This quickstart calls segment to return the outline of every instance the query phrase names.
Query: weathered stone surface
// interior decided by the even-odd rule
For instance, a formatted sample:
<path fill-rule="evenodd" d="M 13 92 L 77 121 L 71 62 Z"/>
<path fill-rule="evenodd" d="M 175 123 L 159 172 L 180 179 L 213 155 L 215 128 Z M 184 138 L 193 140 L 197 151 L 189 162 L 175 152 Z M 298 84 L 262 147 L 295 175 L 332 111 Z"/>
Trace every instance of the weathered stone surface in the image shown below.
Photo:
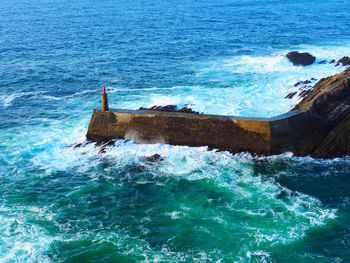
<path fill-rule="evenodd" d="M 293 64 L 299 66 L 297 65 L 305 66 L 313 64 L 316 58 L 312 55 L 308 53 L 304 53 L 296 51 L 291 51 L 293 52 L 289 52 L 286 56 Z"/>
<path fill-rule="evenodd" d="M 296 111 L 272 118 L 255 118 L 209 115 L 200 115 L 187 113 L 171 112 L 164 112 L 144 110 L 131 111 L 127 110 L 111 110 L 108 114 L 94 109 L 87 135 L 87 139 L 94 141 L 108 140 L 114 138 L 120 138 L 129 139 L 139 143 L 167 143 L 173 145 L 206 146 L 223 150 L 227 150 L 234 153 L 237 152 L 246 151 L 258 154 L 267 154 L 280 153 L 290 150 L 294 141 L 308 125 L 308 116 L 302 112 Z"/>
<path fill-rule="evenodd" d="M 304 141 L 308 141 L 314 145 L 314 149 L 309 154 L 316 157 L 322 157 L 329 158 L 337 156 L 350 155 L 350 145 L 349 141 L 350 137 L 349 127 L 350 109 L 350 68 L 343 72 L 321 80 L 315 85 L 311 93 L 300 102 L 293 110 L 307 110 L 312 115 L 314 126 L 318 128 L 310 134 L 305 134 L 305 138 Z M 300 151 L 305 153 L 307 149 L 301 149 Z"/>
<path fill-rule="evenodd" d="M 330 130 L 326 136 L 320 143 L 312 155 L 315 157 L 326 157 L 330 158 L 343 156 L 350 155 L 349 149 L 350 145 L 350 114 L 347 114 L 337 125 Z"/>
<path fill-rule="evenodd" d="M 303 89 L 299 95 L 298 94 L 299 98 L 303 98 L 307 96 L 312 90 L 310 89 Z"/>
<path fill-rule="evenodd" d="M 336 65 L 334 66 L 341 66 L 339 65 L 344 66 L 350 65 L 350 57 L 345 56 L 339 60 L 338 61 Z"/>

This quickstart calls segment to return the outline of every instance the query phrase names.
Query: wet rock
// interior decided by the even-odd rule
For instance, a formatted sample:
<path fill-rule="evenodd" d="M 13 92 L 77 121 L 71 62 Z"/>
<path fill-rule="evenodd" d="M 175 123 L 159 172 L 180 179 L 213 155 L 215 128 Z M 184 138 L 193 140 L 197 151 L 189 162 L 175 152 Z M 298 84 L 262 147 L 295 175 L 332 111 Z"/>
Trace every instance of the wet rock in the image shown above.
<path fill-rule="evenodd" d="M 199 114 L 199 112 L 194 111 L 190 108 L 186 107 L 183 107 L 179 109 L 178 108 L 176 105 L 173 105 L 159 106 L 156 105 L 149 108 L 140 107 L 139 110 L 150 110 L 166 112 L 179 112 L 186 113 Z"/>
<path fill-rule="evenodd" d="M 343 72 L 330 77 L 321 79 L 301 102 L 297 104 L 293 110 L 305 110 L 309 112 L 310 117 L 313 121 L 313 124 L 308 131 L 303 133 L 298 145 L 298 155 L 304 155 L 311 154 L 311 156 L 319 158 L 330 158 L 350 155 L 350 67 Z"/>
<path fill-rule="evenodd" d="M 346 56 L 345 56 L 339 60 L 338 61 L 336 65 L 334 66 L 341 66 L 339 65 L 344 66 L 350 65 L 350 57 Z"/>
<path fill-rule="evenodd" d="M 303 90 L 299 95 L 299 98 L 303 98 L 307 96 L 311 91 L 311 89 L 307 90 Z"/>
<path fill-rule="evenodd" d="M 311 78 L 312 81 L 316 81 L 318 79 L 314 78 Z"/>
<path fill-rule="evenodd" d="M 286 56 L 293 64 L 293 65 L 300 66 L 298 65 L 305 66 L 313 64 L 316 58 L 312 55 L 306 52 L 304 53 L 296 51 L 291 51 L 293 52 L 289 52 Z"/>
<path fill-rule="evenodd" d="M 323 60 L 318 63 L 319 64 L 326 64 L 328 62 L 325 60 Z"/>
<path fill-rule="evenodd" d="M 333 59 L 328 63 L 331 64 L 332 64 L 336 62 L 335 59 Z"/>
<path fill-rule="evenodd" d="M 296 87 L 300 85 L 301 83 L 302 85 L 302 81 L 298 81 L 298 82 L 294 84 L 294 87 Z"/>
<path fill-rule="evenodd" d="M 149 162 L 156 162 L 165 160 L 159 155 L 159 154 L 155 154 L 151 156 L 144 156 L 143 155 L 142 160 Z"/>
<path fill-rule="evenodd" d="M 74 143 L 67 146 L 69 148 L 74 148 L 74 149 L 86 146 L 88 144 L 93 142 L 89 141 L 83 141 L 85 142 L 78 143 Z"/>
<path fill-rule="evenodd" d="M 310 80 L 300 81 L 299 81 L 293 85 L 296 87 L 302 84 L 308 84 L 312 82 L 311 80 L 315 80 L 317 80 L 313 78 Z"/>
<path fill-rule="evenodd" d="M 290 99 L 291 99 L 298 93 L 296 92 L 292 92 L 290 93 L 285 96 L 285 98 Z"/>
<path fill-rule="evenodd" d="M 96 142 L 95 147 L 95 148 L 99 148 L 98 154 L 101 154 L 106 153 L 106 149 L 112 146 L 116 146 L 118 145 L 116 140 L 115 139 L 111 139 L 113 140 L 103 141 Z"/>

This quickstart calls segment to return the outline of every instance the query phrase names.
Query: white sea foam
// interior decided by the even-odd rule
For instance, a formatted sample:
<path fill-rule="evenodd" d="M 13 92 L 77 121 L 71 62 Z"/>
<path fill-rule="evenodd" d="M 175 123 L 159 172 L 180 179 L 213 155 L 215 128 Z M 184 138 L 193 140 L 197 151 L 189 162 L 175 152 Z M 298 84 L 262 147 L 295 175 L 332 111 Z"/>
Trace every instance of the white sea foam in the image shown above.
<path fill-rule="evenodd" d="M 18 207 L 15 209 L 8 209 L 3 204 L 0 208 L 0 219 L 1 223 L 0 228 L 1 235 L 0 237 L 1 243 L 0 258 L 0 262 L 34 262 L 52 262 L 45 254 L 54 238 L 47 235 L 45 231 L 35 224 L 26 222 L 26 218 L 28 215 L 23 215 L 23 207 Z M 38 214 L 40 217 L 44 212 L 37 208 L 34 208 L 33 215 Z"/>
<path fill-rule="evenodd" d="M 231 115 L 264 116 L 271 116 L 281 114 L 291 109 L 301 98 L 297 95 L 290 99 L 284 98 L 288 93 L 298 91 L 299 87 L 294 87 L 295 83 L 301 80 L 308 80 L 312 78 L 320 79 L 343 71 L 345 67 L 335 67 L 335 64 L 317 64 L 323 60 L 337 60 L 350 53 L 350 45 L 345 45 L 341 48 L 337 46 L 320 47 L 312 46 L 302 46 L 296 47 L 297 50 L 310 52 L 316 56 L 317 60 L 313 65 L 305 67 L 295 66 L 284 56 L 289 50 L 282 50 L 276 51 L 270 55 L 257 57 L 251 56 L 239 56 L 192 64 L 191 67 L 196 71 L 195 80 L 200 85 L 187 86 L 157 87 L 145 89 L 139 88 L 109 88 L 109 92 L 119 94 L 131 96 L 135 95 L 133 100 L 121 101 L 117 103 L 124 107 L 136 109 L 142 106 L 164 105 L 173 104 L 181 107 L 187 104 L 193 109 L 200 112 L 216 114 Z M 317 81 L 312 81 L 309 85 L 314 85 Z"/>
<path fill-rule="evenodd" d="M 11 106 L 15 100 L 24 96 L 31 96 L 37 94 L 36 92 L 21 92 L 17 93 L 13 93 L 9 95 L 4 95 L 0 96 L 0 99 L 2 103 L 3 107 L 6 107 L 4 108 Z M 44 92 L 39 92 L 42 93 Z"/>
<path fill-rule="evenodd" d="M 249 258 L 247 252 L 251 258 L 260 259 L 268 259 L 267 255 L 259 254 L 254 249 L 258 246 L 267 247 L 279 244 L 287 244 L 303 237 L 308 229 L 322 225 L 336 217 L 337 211 L 333 209 L 324 208 L 321 202 L 317 199 L 301 193 L 290 191 L 272 180 L 267 180 L 254 174 L 254 162 L 258 160 L 265 160 L 271 162 L 281 160 L 290 160 L 294 162 L 318 162 L 312 158 L 300 159 L 289 153 L 282 155 L 267 157 L 254 157 L 248 154 L 241 154 L 233 155 L 226 152 L 220 152 L 203 147 L 172 146 L 161 144 L 146 145 L 130 142 L 118 141 L 119 146 L 107 147 L 105 154 L 99 154 L 99 147 L 95 148 L 95 144 L 88 144 L 79 148 L 67 147 L 72 141 L 83 143 L 86 123 L 75 124 L 75 129 L 67 130 L 63 133 L 58 133 L 54 130 L 50 131 L 28 131 L 28 140 L 22 140 L 20 147 L 27 148 L 37 153 L 30 160 L 32 167 L 46 170 L 48 175 L 56 171 L 74 171 L 74 173 L 83 173 L 94 167 L 98 166 L 104 159 L 113 160 L 113 166 L 105 168 L 103 175 L 107 180 L 110 175 L 109 170 L 118 169 L 135 163 L 145 166 L 154 177 L 167 177 L 195 181 L 205 179 L 213 180 L 216 186 L 229 192 L 234 196 L 234 202 L 221 206 L 230 213 L 210 214 L 210 210 L 203 210 L 203 217 L 230 230 L 240 228 L 253 241 L 245 244 L 240 253 L 245 255 L 242 260 Z M 147 262 L 152 262 L 156 258 L 175 261 L 181 259 L 201 258 L 200 255 L 181 253 L 175 253 L 168 249 L 161 252 L 148 248 L 148 244 L 142 240 L 127 242 L 128 238 L 120 233 L 121 242 L 115 245 L 124 251 L 129 251 L 131 255 L 137 255 L 142 250 Z M 27 246 L 27 257 L 41 258 L 52 241 L 51 237 L 42 234 L 42 240 L 19 241 L 18 246 Z M 249 220 L 245 221 L 233 221 L 226 217 L 233 214 L 238 218 L 251 218 L 258 217 L 262 222 L 274 220 L 277 228 L 265 227 L 257 227 L 249 224 Z M 165 215 L 174 220 L 190 217 L 195 213 L 192 209 L 182 209 L 180 204 L 178 209 L 165 211 Z M 143 160 L 142 156 L 149 156 L 159 153 L 165 160 L 154 164 L 148 164 Z M 54 220 L 54 216 L 35 207 L 27 209 L 49 220 Z M 134 183 L 139 184 L 150 183 L 149 179 L 139 177 Z M 68 233 L 72 226 L 66 225 L 59 225 L 60 230 Z M 82 238 L 78 236 L 65 236 L 62 240 L 73 240 Z M 277 198 L 281 190 L 287 193 L 284 199 Z M 149 229 L 139 229 L 142 233 L 147 234 Z M 106 236 L 102 235 L 95 240 L 105 240 Z M 46 138 L 38 142 L 44 133 Z M 38 247 L 39 241 L 40 249 L 35 251 L 33 247 Z M 207 252 L 208 259 L 212 258 L 211 254 Z M 72 195 L 80 195 L 73 190 Z M 32 247 L 24 242 L 29 242 Z"/>
<path fill-rule="evenodd" d="M 119 146 L 107 147 L 105 155 L 100 153 L 100 148 L 91 143 L 78 148 L 66 147 L 73 142 L 84 142 L 88 119 L 66 123 L 49 119 L 50 127 L 40 127 L 34 131 L 31 127 L 25 127 L 14 137 L 9 136 L 2 144 L 11 144 L 11 151 L 6 158 L 6 162 L 13 165 L 21 161 L 23 155 L 29 159 L 28 166 L 46 171 L 46 175 L 58 171 L 73 171 L 77 173 L 83 173 L 98 165 L 106 158 L 113 160 L 114 166 L 105 168 L 105 173 L 95 176 L 111 176 L 107 171 L 137 163 L 146 167 L 154 177 L 167 177 L 182 180 L 196 181 L 206 179 L 212 180 L 218 188 L 233 195 L 233 202 L 229 202 L 222 206 L 229 211 L 228 215 L 235 215 L 239 218 L 258 218 L 262 221 L 274 220 L 279 229 L 268 227 L 257 227 L 246 222 L 226 220 L 227 214 L 207 214 L 213 223 L 223 225 L 231 230 L 235 227 L 242 229 L 253 241 L 242 248 L 241 252 L 245 255 L 244 259 L 255 257 L 264 260 L 269 258 L 269 254 L 263 250 L 254 250 L 258 245 L 267 247 L 279 244 L 286 244 L 302 238 L 308 229 L 325 224 L 337 216 L 337 210 L 325 208 L 319 200 L 308 195 L 287 189 L 272 180 L 267 180 L 254 173 L 254 161 L 290 161 L 305 164 L 322 162 L 311 158 L 294 157 L 291 153 L 267 157 L 255 157 L 245 153 L 234 155 L 224 152 L 220 152 L 203 147 L 172 146 L 163 144 L 145 145 L 122 141 L 118 141 Z M 231 81 L 230 73 L 253 72 L 263 74 L 272 73 L 273 75 L 259 82 L 253 81 L 240 86 L 234 86 L 226 88 L 200 87 L 175 87 L 170 95 L 162 94 L 161 89 L 155 88 L 153 93 L 139 97 L 139 101 L 125 102 L 121 105 L 133 105 L 138 108 L 141 100 L 147 106 L 173 104 L 180 105 L 191 104 L 195 110 L 224 114 L 238 114 L 249 113 L 258 103 L 266 105 L 257 109 L 266 109 L 269 114 L 274 114 L 282 109 L 290 106 L 289 102 L 280 102 L 271 106 L 270 100 L 281 100 L 281 96 L 298 80 L 313 77 L 323 77 L 325 72 L 341 71 L 332 65 L 315 65 L 308 68 L 294 67 L 282 57 L 278 55 L 264 61 L 264 58 L 243 57 L 236 59 L 223 61 L 222 68 L 213 67 L 199 71 L 198 78 L 204 77 L 223 82 Z M 23 261 L 43 261 L 47 260 L 43 255 L 54 239 L 46 234 L 44 230 L 27 222 L 18 213 L 10 217 L 0 215 L 0 220 L 5 223 L 2 229 L 9 237 L 4 239 L 6 244 L 13 242 L 14 246 L 6 251 L 6 259 L 11 259 L 20 251 L 24 254 Z M 156 260 L 200 258 L 210 259 L 210 253 L 194 255 L 175 253 L 165 246 L 160 252 L 153 249 L 143 240 L 138 240 L 134 246 L 127 245 L 136 242 L 125 242 L 132 237 L 118 233 L 116 247 L 121 247 L 133 255 L 143 254 L 149 263 Z M 195 213 L 190 209 L 167 210 L 164 214 L 172 219 L 177 219 Z M 145 163 L 141 157 L 158 153 L 165 160 L 151 165 Z M 20 93 L 1 98 L 4 107 L 8 107 L 18 97 L 37 94 Z M 34 206 L 27 210 L 36 213 L 47 220 L 54 220 L 54 215 Z M 20 166 L 6 173 L 9 178 L 26 174 Z M 25 234 L 13 236 L 9 231 L 14 220 L 21 226 L 18 231 Z M 100 242 L 114 233 L 98 233 L 95 241 Z M 348 162 L 349 160 L 334 159 L 323 161 L 326 165 L 335 162 Z M 229 73 L 225 76 L 217 77 L 215 72 L 222 69 Z M 150 183 L 146 178 L 134 180 L 136 184 Z M 69 223 L 58 227 L 63 230 L 70 230 Z M 285 198 L 277 198 L 282 191 L 287 193 Z M 79 236 L 68 236 L 65 240 L 75 240 Z M 212 204 L 214 199 L 208 198 L 207 203 Z M 210 213 L 210 209 L 202 211 Z M 148 229 L 142 229 L 146 234 Z M 240 68 L 249 64 L 245 69 Z M 269 112 L 268 107 L 273 107 Z"/>

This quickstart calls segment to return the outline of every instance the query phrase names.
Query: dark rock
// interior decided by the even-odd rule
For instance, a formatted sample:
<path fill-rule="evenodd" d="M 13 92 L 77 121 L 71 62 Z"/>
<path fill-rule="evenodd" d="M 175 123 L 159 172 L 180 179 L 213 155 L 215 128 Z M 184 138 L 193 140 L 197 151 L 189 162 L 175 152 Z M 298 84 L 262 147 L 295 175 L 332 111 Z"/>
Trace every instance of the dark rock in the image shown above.
<path fill-rule="evenodd" d="M 311 156 L 319 158 L 332 158 L 336 156 L 341 157 L 341 156 L 350 155 L 350 67 L 343 72 L 327 78 L 324 78 L 317 82 L 313 89 L 293 110 L 304 110 L 308 111 L 314 123 L 308 132 L 304 132 L 303 138 L 300 139 L 298 149 L 300 155 L 311 153 Z"/>
<path fill-rule="evenodd" d="M 155 154 L 151 156 L 146 156 L 142 157 L 142 160 L 150 162 L 156 162 L 165 160 L 159 155 L 159 154 Z"/>
<path fill-rule="evenodd" d="M 297 65 L 305 66 L 313 64 L 316 58 L 310 54 L 308 53 L 303 53 L 296 51 L 291 51 L 293 52 L 289 52 L 286 56 L 293 64 L 299 66 Z"/>
<path fill-rule="evenodd" d="M 325 60 L 323 60 L 318 63 L 319 64 L 326 64 L 328 62 Z"/>
<path fill-rule="evenodd" d="M 312 81 L 316 81 L 318 79 L 314 78 L 311 78 Z"/>
<path fill-rule="evenodd" d="M 302 86 L 298 89 L 301 91 L 305 90 L 307 86 L 305 85 Z"/>
<path fill-rule="evenodd" d="M 350 57 L 345 56 L 339 60 L 338 61 L 336 65 L 334 66 L 341 66 L 339 65 L 345 66 L 350 65 Z"/>
<path fill-rule="evenodd" d="M 336 62 L 335 59 L 333 59 L 328 63 L 331 64 L 332 64 Z"/>
<path fill-rule="evenodd" d="M 110 140 L 104 141 L 103 140 L 101 141 L 97 141 L 95 145 L 95 148 L 99 148 L 98 154 L 101 154 L 106 153 L 106 149 L 112 146 L 117 146 L 117 141 L 114 139 Z"/>
<path fill-rule="evenodd" d="M 290 99 L 291 99 L 298 93 L 296 92 L 292 92 L 290 93 L 285 96 L 285 98 Z"/>
<path fill-rule="evenodd" d="M 303 98 L 307 96 L 311 91 L 311 89 L 307 90 L 303 90 L 299 95 L 299 98 Z"/>
<path fill-rule="evenodd" d="M 302 81 L 299 81 L 293 85 L 296 87 L 301 84 L 302 84 Z"/>
<path fill-rule="evenodd" d="M 166 112 L 177 112 L 186 113 L 199 114 L 199 112 L 193 111 L 191 108 L 185 107 L 178 109 L 179 108 L 175 105 L 167 105 L 165 106 L 153 106 L 149 108 L 140 107 L 139 110 L 150 110 Z"/>
<path fill-rule="evenodd" d="M 314 157 L 318 157 L 322 158 L 326 157 L 331 158 L 337 157 L 346 156 L 350 155 L 350 115 L 349 110 L 345 117 L 341 119 L 336 126 L 335 126 L 330 130 L 325 138 L 321 142 L 315 150 L 313 154 Z"/>
<path fill-rule="evenodd" d="M 293 85 L 296 87 L 299 86 L 301 84 L 308 84 L 312 82 L 311 80 L 315 80 L 317 80 L 313 78 L 310 80 L 300 81 L 299 81 Z"/>
<path fill-rule="evenodd" d="M 78 143 L 74 143 L 70 145 L 66 146 L 69 148 L 75 148 L 73 149 L 83 147 L 90 143 L 93 143 L 90 141 L 83 141 L 85 142 Z"/>

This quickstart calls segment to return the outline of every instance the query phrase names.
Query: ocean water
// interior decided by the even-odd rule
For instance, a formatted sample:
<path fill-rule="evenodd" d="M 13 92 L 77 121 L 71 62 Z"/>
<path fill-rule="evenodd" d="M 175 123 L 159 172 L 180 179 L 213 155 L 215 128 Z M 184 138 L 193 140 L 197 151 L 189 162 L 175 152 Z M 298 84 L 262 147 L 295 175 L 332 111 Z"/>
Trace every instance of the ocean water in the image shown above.
<path fill-rule="evenodd" d="M 197 148 L 159 144 L 145 145 L 121 140 L 101 154 L 101 148 L 91 143 L 75 149 L 70 145 L 83 142 L 93 108 L 100 107 L 101 86 L 106 85 L 111 107 L 132 109 L 155 105 L 188 105 L 195 110 L 207 113 L 253 116 L 273 116 L 290 110 L 299 100 L 297 95 L 292 100 L 283 98 L 290 92 L 297 90 L 293 83 L 312 78 L 319 79 L 345 70 L 332 64 L 317 64 L 323 60 L 339 59 L 350 54 L 350 3 L 346 0 L 279 1 L 275 0 L 223 0 L 213 1 L 193 0 L 161 1 L 125 0 L 87 1 L 45 0 L 22 1 L 0 0 L 0 262 L 278 262 L 350 262 L 350 158 L 323 160 L 296 157 L 291 153 L 264 157 L 241 153 L 235 155 L 201 147 Z M 283 55 L 292 50 L 308 51 L 317 57 L 315 64 L 307 67 L 294 67 Z M 153 163 L 143 157 L 159 153 L 165 160 Z"/>

